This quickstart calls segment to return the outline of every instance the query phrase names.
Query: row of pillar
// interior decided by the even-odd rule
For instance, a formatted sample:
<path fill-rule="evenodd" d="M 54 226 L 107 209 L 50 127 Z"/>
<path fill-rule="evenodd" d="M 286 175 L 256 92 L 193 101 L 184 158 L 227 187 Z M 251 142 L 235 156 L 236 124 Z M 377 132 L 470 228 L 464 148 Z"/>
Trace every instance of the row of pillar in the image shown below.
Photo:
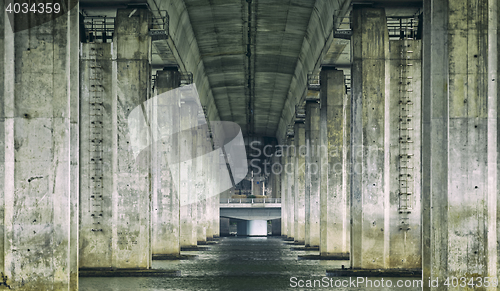
<path fill-rule="evenodd" d="M 310 246 L 319 246 L 321 256 L 350 253 L 351 267 L 355 269 L 423 269 L 423 277 L 442 280 L 438 288 L 444 288 L 444 280 L 453 276 L 471 278 L 477 276 L 497 278 L 499 255 L 498 170 L 498 100 L 498 5 L 496 1 L 483 0 L 467 1 L 429 1 L 424 1 L 423 41 L 410 38 L 389 40 L 385 10 L 354 5 L 352 13 L 352 95 L 346 95 L 342 72 L 323 68 L 321 74 L 320 105 L 313 98 L 307 99 L 305 127 L 301 119 L 295 123 L 294 131 L 285 142 L 287 146 L 310 148 L 316 140 L 325 151 L 320 153 L 319 187 L 315 185 L 316 174 L 314 170 L 315 155 L 311 152 L 302 159 L 303 150 L 283 151 L 282 160 L 284 171 L 282 175 L 283 235 Z M 424 279 L 424 290 L 434 289 Z M 320 217 L 318 230 L 315 224 L 316 217 Z M 319 127 L 319 138 L 315 132 Z"/>
<path fill-rule="evenodd" d="M 81 43 L 79 37 L 79 5 L 67 0 L 66 14 L 27 29 L 14 32 L 16 27 L 29 23 L 31 15 L 16 15 L 10 23 L 7 13 L 0 13 L 0 171 L 1 247 L 0 256 L 1 286 L 18 290 L 78 290 L 78 271 L 83 268 L 127 269 L 150 269 L 153 255 L 179 257 L 181 248 L 197 246 L 219 236 L 219 203 L 217 190 L 221 161 L 219 155 L 204 155 L 215 148 L 208 131 L 205 118 L 198 100 L 182 97 L 172 100 L 151 95 L 151 41 L 149 35 L 150 11 L 143 9 L 117 9 L 113 43 Z M 158 74 L 155 95 L 161 95 L 180 86 L 179 71 L 163 71 Z M 158 138 L 161 131 L 171 139 Z M 138 112 L 143 119 L 130 118 Z"/>

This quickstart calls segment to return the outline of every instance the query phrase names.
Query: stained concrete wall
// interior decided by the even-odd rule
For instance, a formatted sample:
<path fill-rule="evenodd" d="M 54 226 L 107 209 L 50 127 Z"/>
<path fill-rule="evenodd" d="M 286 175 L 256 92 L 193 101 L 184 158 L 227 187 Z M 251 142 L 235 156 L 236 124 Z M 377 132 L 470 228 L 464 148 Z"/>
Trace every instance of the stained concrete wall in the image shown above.
<path fill-rule="evenodd" d="M 1 217 L 0 268 L 5 283 L 15 290 L 77 290 L 78 282 L 78 201 L 77 197 L 78 175 L 78 53 L 79 42 L 78 37 L 78 4 L 73 6 L 67 1 L 68 7 L 73 7 L 66 15 L 52 20 L 39 16 L 46 22 L 30 29 L 14 33 L 6 13 L 1 13 L 0 20 L 0 128 L 0 206 Z M 19 14 L 14 16 L 14 28 L 34 20 L 31 14 Z M 5 7 L 2 0 L 0 6 Z"/>
<path fill-rule="evenodd" d="M 349 213 L 350 199 L 350 119 L 350 96 L 346 94 L 343 71 L 323 68 L 320 75 L 321 79 L 320 140 L 321 147 L 320 152 L 321 179 L 320 208 L 320 256 L 344 255 L 350 252 L 350 217 Z"/>
<path fill-rule="evenodd" d="M 499 7 L 497 1 L 426 1 L 424 3 L 423 93 L 422 152 L 423 260 L 423 277 L 439 278 L 441 287 L 443 278 L 454 276 L 471 278 L 498 277 L 499 261 L 499 232 L 498 157 L 498 49 Z M 439 290 L 424 284 L 424 290 Z"/>
<path fill-rule="evenodd" d="M 403 268 L 412 269 L 421 267 L 420 214 L 420 187 L 418 182 L 420 167 L 418 156 L 420 140 L 419 128 L 420 118 L 420 66 L 419 42 L 413 41 L 391 42 L 390 48 L 384 10 L 354 6 L 352 21 L 353 34 L 352 39 L 353 58 L 352 77 L 352 118 L 351 153 L 352 157 L 351 208 L 352 227 L 351 232 L 351 264 L 352 268 L 381 269 Z"/>
<path fill-rule="evenodd" d="M 294 241 L 300 244 L 305 244 L 306 226 L 306 185 L 305 181 L 306 167 L 305 163 L 306 161 L 306 135 L 304 121 L 295 122 L 294 131 L 294 139 L 295 147 L 298 151 L 293 155 L 294 163 L 295 189 L 294 194 L 295 200 L 294 204 L 295 212 L 294 216 L 295 222 Z"/>
<path fill-rule="evenodd" d="M 177 135 L 173 135 L 168 139 L 162 140 L 154 144 L 157 148 L 151 151 L 155 155 L 152 159 L 152 177 L 153 181 L 152 194 L 152 233 L 151 231 L 152 254 L 171 255 L 175 256 L 180 254 L 179 231 L 179 190 L 174 180 L 179 181 L 179 176 L 176 167 L 169 168 L 169 160 L 174 161 L 178 155 L 179 147 Z M 156 110 L 156 118 L 161 125 L 169 125 L 162 130 L 169 129 L 174 130 L 179 128 L 179 106 L 175 98 L 163 99 L 158 100 L 166 103 L 161 102 L 152 107 Z M 155 87 L 155 95 L 159 95 L 176 88 L 180 85 L 180 73 L 176 70 L 157 71 Z"/>
<path fill-rule="evenodd" d="M 80 199 L 80 268 L 104 267 L 125 268 L 149 268 L 151 264 L 150 235 L 150 185 L 151 158 L 149 152 L 142 153 L 136 159 L 132 153 L 128 115 L 136 106 L 140 105 L 150 97 L 150 41 L 148 35 L 149 12 L 145 10 L 138 10 L 131 15 L 133 9 L 119 9 L 117 13 L 113 46 L 106 44 L 82 44 L 81 81 L 81 131 L 80 144 L 81 148 Z M 99 62 L 92 61 L 94 52 L 99 56 Z M 102 78 L 96 81 L 91 79 L 98 75 Z M 102 113 L 102 118 L 97 117 Z"/>
<path fill-rule="evenodd" d="M 306 101 L 306 120 L 305 124 L 307 152 L 301 154 L 305 154 L 305 171 L 306 177 L 305 182 L 306 198 L 305 202 L 306 211 L 305 216 L 306 232 L 305 247 L 313 246 L 315 247 L 320 245 L 320 155 L 320 151 L 318 151 L 318 147 L 320 144 L 320 118 L 319 91 L 314 91 L 310 90 L 308 93 L 309 97 L 316 96 L 313 100 L 310 99 Z"/>
<path fill-rule="evenodd" d="M 282 150 L 281 155 L 280 162 L 281 160 L 281 171 L 280 175 L 281 185 L 281 191 L 282 195 L 281 197 L 282 211 L 281 228 L 281 232 L 284 237 L 288 236 L 288 211 L 285 209 L 288 209 L 288 204 L 289 202 L 288 197 L 288 193 L 287 189 L 288 189 L 287 183 L 288 181 L 286 171 L 286 165 L 288 160 L 284 150 Z"/>
<path fill-rule="evenodd" d="M 184 100 L 180 110 L 180 121 L 181 129 L 185 129 L 180 136 L 180 156 L 184 158 L 180 163 L 180 199 L 181 203 L 180 210 L 180 243 L 181 247 L 191 247 L 197 245 L 197 215 L 196 192 L 195 184 L 196 178 L 194 174 L 197 166 L 193 157 L 196 156 L 197 125 L 198 105 L 194 100 Z"/>
<path fill-rule="evenodd" d="M 285 153 L 287 156 L 287 163 L 285 166 L 285 170 L 287 178 L 287 206 L 286 210 L 287 212 L 287 236 L 290 238 L 294 238 L 296 234 L 295 233 L 295 223 L 297 223 L 295 216 L 295 190 L 296 182 L 294 173 L 295 161 L 296 149 L 294 145 L 294 137 L 289 137 L 288 142 L 288 147 Z"/>

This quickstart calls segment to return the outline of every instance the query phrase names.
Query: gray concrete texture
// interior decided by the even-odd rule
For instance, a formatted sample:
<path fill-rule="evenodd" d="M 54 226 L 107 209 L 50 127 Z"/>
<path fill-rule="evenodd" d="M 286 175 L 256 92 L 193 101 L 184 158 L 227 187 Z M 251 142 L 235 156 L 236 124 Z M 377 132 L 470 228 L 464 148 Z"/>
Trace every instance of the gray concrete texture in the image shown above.
<path fill-rule="evenodd" d="M 343 71 L 337 70 L 322 69 L 321 74 L 321 90 L 320 95 L 321 101 L 320 116 L 320 142 L 321 146 L 320 157 L 321 174 L 320 183 L 320 255 L 327 256 L 347 254 L 350 250 L 350 217 L 349 213 L 350 201 L 350 137 L 350 95 L 346 94 Z"/>
<path fill-rule="evenodd" d="M 351 184 L 351 267 L 367 269 L 419 268 L 421 264 L 420 213 L 420 186 L 418 182 L 420 169 L 419 156 L 420 136 L 419 132 L 420 114 L 420 72 L 421 68 L 419 42 L 410 40 L 389 42 L 385 13 L 383 9 L 377 9 L 354 6 L 352 17 L 353 34 L 352 39 L 353 56 L 352 79 L 352 89 Z"/>
<path fill-rule="evenodd" d="M 424 29 L 428 33 L 424 35 L 423 48 L 422 150 L 423 259 L 423 277 L 467 276 L 497 277 L 499 266 L 499 244 L 500 232 L 498 227 L 500 220 L 498 186 L 498 51 L 499 7 L 497 1 L 478 0 L 474 1 L 424 1 Z M 424 290 L 437 290 L 426 285 Z"/>
<path fill-rule="evenodd" d="M 51 289 L 78 290 L 78 256 L 75 251 L 78 246 L 78 215 L 77 208 L 78 178 L 78 50 L 79 40 L 70 33 L 78 30 L 78 4 L 68 15 L 15 34 L 4 12 L 0 17 L 1 28 L 0 37 L 1 68 L 0 97 L 0 177 L 1 244 L 0 269 L 5 283 L 15 290 L 47 290 Z M 26 17 L 14 16 L 14 26 L 22 21 L 26 21 Z M 1 0 L 0 4 L 3 8 L 5 3 Z"/>

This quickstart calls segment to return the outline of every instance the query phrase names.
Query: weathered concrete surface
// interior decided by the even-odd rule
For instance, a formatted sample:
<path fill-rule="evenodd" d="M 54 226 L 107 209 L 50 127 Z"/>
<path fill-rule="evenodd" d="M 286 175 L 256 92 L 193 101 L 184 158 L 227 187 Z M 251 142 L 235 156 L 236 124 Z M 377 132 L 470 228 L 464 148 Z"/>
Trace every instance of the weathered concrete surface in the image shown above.
<path fill-rule="evenodd" d="M 288 236 L 288 211 L 285 210 L 288 209 L 288 202 L 289 204 L 287 188 L 288 189 L 287 183 L 288 181 L 285 167 L 287 163 L 288 159 L 286 155 L 284 150 L 282 150 L 280 159 L 281 163 L 280 171 L 281 171 L 280 175 L 281 185 L 281 199 L 282 207 L 283 211 L 282 209 L 281 230 L 282 236 Z"/>
<path fill-rule="evenodd" d="M 320 118 L 320 143 L 321 147 L 320 156 L 321 175 L 320 188 L 320 256 L 331 256 L 348 254 L 350 250 L 350 223 L 349 218 L 350 160 L 350 96 L 346 94 L 346 90 L 344 82 L 344 75 L 342 71 L 323 68 L 321 72 L 321 90 L 320 95 L 321 101 Z"/>
<path fill-rule="evenodd" d="M 169 139 L 160 141 L 156 144 L 157 148 L 151 152 L 156 155 L 156 164 L 154 157 L 152 167 L 153 171 L 152 212 L 152 235 L 151 239 L 153 255 L 167 255 L 176 256 L 180 255 L 179 231 L 179 213 L 180 209 L 178 189 L 174 180 L 179 181 L 179 176 L 175 166 L 170 168 L 168 163 L 171 159 L 173 162 L 178 155 L 179 148 L 177 135 L 172 135 Z M 160 103 L 152 107 L 156 109 L 156 116 L 158 124 L 167 125 L 172 129 L 172 132 L 177 131 L 180 125 L 179 106 L 174 97 L 166 100 L 162 98 L 161 101 L 166 101 L 166 104 Z M 159 95 L 178 87 L 180 83 L 180 73 L 176 70 L 157 71 L 155 87 L 155 94 Z"/>
<path fill-rule="evenodd" d="M 195 178 L 196 168 L 196 164 L 193 159 L 197 150 L 196 146 L 197 134 L 197 124 L 198 106 L 194 100 L 186 100 L 181 104 L 180 113 L 180 123 L 181 129 L 185 129 L 181 135 L 179 144 L 180 148 L 180 157 L 183 157 L 183 161 L 180 162 L 180 199 L 181 203 L 180 210 L 180 243 L 181 247 L 190 247 L 197 246 L 197 206 L 195 202 L 196 198 Z"/>
<path fill-rule="evenodd" d="M 497 1 L 478 0 L 474 1 L 424 1 L 423 78 L 422 166 L 423 242 L 423 276 L 441 279 L 452 276 L 471 278 L 498 277 L 499 261 L 499 232 L 498 157 L 498 24 L 499 5 Z M 423 290 L 448 290 L 444 288 L 432 288 L 425 284 Z M 489 290 L 499 290 L 491 286 Z"/>
<path fill-rule="evenodd" d="M 315 91 L 309 90 L 308 97 L 314 96 L 316 100 L 306 100 L 306 120 L 305 124 L 307 152 L 305 152 L 305 171 L 306 177 L 305 182 L 306 198 L 305 202 L 306 212 L 306 232 L 305 247 L 316 247 L 320 245 L 320 151 L 317 149 L 320 144 L 320 118 L 319 91 Z"/>
<path fill-rule="evenodd" d="M 78 160 L 78 55 L 79 40 L 71 35 L 74 31 L 78 37 L 78 3 L 68 14 L 27 30 L 14 33 L 5 12 L 0 14 L 0 184 L 1 242 L 0 269 L 5 283 L 15 290 L 77 290 L 78 282 L 78 240 L 78 209 L 77 190 Z M 17 14 L 13 26 L 24 24 L 32 19 L 26 14 Z M 5 1 L 0 1 L 0 6 L 5 7 Z"/>
<path fill-rule="evenodd" d="M 305 244 L 306 226 L 306 194 L 305 173 L 306 141 L 306 135 L 304 121 L 295 122 L 294 131 L 295 135 L 294 136 L 295 147 L 297 150 L 296 154 L 292 157 L 294 160 L 295 192 L 294 194 L 295 200 L 294 206 L 295 210 L 294 218 L 295 222 L 294 241 L 300 244 Z"/>
<path fill-rule="evenodd" d="M 287 178 L 287 203 L 286 207 L 287 215 L 287 234 L 288 238 L 294 238 L 296 234 L 295 233 L 295 223 L 297 222 L 295 219 L 295 189 L 296 183 L 294 175 L 295 161 L 296 149 L 294 145 L 294 137 L 288 137 L 288 147 L 285 153 L 287 156 L 287 163 L 284 167 Z"/>
<path fill-rule="evenodd" d="M 131 16 L 132 9 L 118 9 L 115 24 L 115 34 L 112 47 L 106 44 L 97 45 L 89 44 L 82 46 L 81 91 L 82 121 L 80 142 L 81 146 L 80 201 L 81 205 L 80 218 L 80 267 L 94 268 L 103 267 L 146 269 L 151 266 L 150 231 L 150 182 L 151 158 L 149 152 L 134 158 L 131 145 L 128 115 L 136 106 L 140 105 L 150 97 L 150 79 L 148 23 L 148 10 L 138 10 Z M 96 63 L 91 60 L 95 52 L 102 59 Z M 100 80 L 91 80 L 97 76 L 101 76 Z M 102 113 L 102 118 L 97 117 Z"/>
<path fill-rule="evenodd" d="M 197 198 L 196 200 L 197 214 L 197 240 L 198 244 L 206 243 L 207 237 L 207 196 L 206 190 L 208 185 L 207 180 L 208 176 L 207 171 L 209 165 L 206 158 L 204 156 L 208 149 L 207 133 L 207 127 L 202 125 L 206 124 L 205 118 L 202 111 L 198 113 L 198 127 L 196 132 L 197 136 L 196 141 L 196 159 L 195 190 Z"/>
<path fill-rule="evenodd" d="M 351 206 L 352 227 L 351 232 L 351 266 L 355 269 L 419 268 L 421 261 L 419 228 L 420 214 L 420 186 L 416 180 L 419 176 L 420 166 L 418 161 L 419 137 L 420 90 L 419 75 L 420 60 L 418 42 L 393 42 L 390 50 L 384 9 L 363 8 L 355 6 L 353 10 L 353 28 L 352 45 L 353 51 L 352 88 L 352 119 L 351 153 L 352 157 Z M 410 47 L 400 47 L 401 43 Z M 389 59 L 391 51 L 393 59 Z"/>
<path fill-rule="evenodd" d="M 421 63 L 421 40 L 391 40 L 390 45 L 388 70 L 389 78 L 389 96 L 388 109 L 386 109 L 386 124 L 388 124 L 389 143 L 388 162 L 389 169 L 388 186 L 390 196 L 389 229 L 389 259 L 387 263 L 390 268 L 401 268 L 412 269 L 421 267 L 421 149 Z"/>

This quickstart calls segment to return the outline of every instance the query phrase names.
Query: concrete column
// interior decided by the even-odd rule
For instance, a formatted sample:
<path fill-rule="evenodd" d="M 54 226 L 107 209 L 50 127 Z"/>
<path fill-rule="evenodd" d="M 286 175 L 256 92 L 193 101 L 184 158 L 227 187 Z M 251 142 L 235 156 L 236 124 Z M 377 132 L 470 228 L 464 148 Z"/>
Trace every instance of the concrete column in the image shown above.
<path fill-rule="evenodd" d="M 295 166 L 295 161 L 296 149 L 294 143 L 294 137 L 288 137 L 288 147 L 286 152 L 287 156 L 287 164 L 285 165 L 285 169 L 287 177 L 287 207 L 286 211 L 288 212 L 287 215 L 288 220 L 287 225 L 287 232 L 288 238 L 294 239 L 295 235 L 295 225 L 296 221 L 295 216 L 295 184 L 296 184 L 294 172 Z"/>
<path fill-rule="evenodd" d="M 0 267 L 6 289 L 25 290 L 77 290 L 78 286 L 78 129 L 78 88 L 78 53 L 79 47 L 78 4 L 67 2 L 62 3 L 71 9 L 64 15 L 34 27 L 14 33 L 12 29 L 32 22 L 35 17 L 31 14 L 15 14 L 13 26 L 3 10 L 0 16 L 0 210 L 1 214 Z M 5 7 L 4 1 L 0 1 L 0 6 Z"/>
<path fill-rule="evenodd" d="M 424 2 L 423 77 L 422 155 L 423 271 L 424 278 L 439 278 L 439 288 L 430 287 L 424 279 L 424 290 L 449 290 L 444 284 L 443 278 L 453 277 L 477 278 L 498 278 L 500 233 L 499 229 L 498 160 L 498 42 L 498 2 L 485 0 L 469 1 L 426 1 Z M 491 286 L 485 290 L 499 290 Z"/>
<path fill-rule="evenodd" d="M 213 192 L 213 208 L 212 206 L 213 214 L 212 218 L 214 234 L 213 235 L 214 238 L 218 238 L 220 235 L 220 222 L 221 224 L 220 215 L 220 210 L 219 206 L 221 193 L 217 193 L 218 190 Z M 213 177 L 214 189 L 220 189 L 219 184 L 220 186 L 220 181 L 221 177 L 219 169 L 220 169 L 220 164 L 222 157 L 215 155 L 212 163 L 213 169 Z M 221 145 L 214 144 L 213 147 L 214 149 L 220 147 Z"/>
<path fill-rule="evenodd" d="M 215 201 L 213 195 L 213 187 L 214 189 L 212 178 L 212 171 L 213 163 L 211 157 L 207 155 L 205 158 L 206 182 L 205 186 L 206 200 L 206 237 L 207 241 L 213 240 L 214 232 L 214 216 L 215 212 L 214 207 Z M 206 141 L 205 144 L 205 152 L 208 153 L 213 150 L 211 141 L 209 137 L 205 136 Z"/>
<path fill-rule="evenodd" d="M 352 148 L 351 215 L 352 224 L 351 233 L 351 268 L 362 269 L 386 268 L 386 256 L 388 252 L 388 243 L 386 235 L 387 229 L 384 203 L 387 199 L 384 185 L 386 172 L 385 171 L 385 111 L 386 107 L 385 80 L 385 60 L 388 43 L 388 36 L 385 13 L 384 9 L 362 8 L 355 6 L 352 12 L 352 23 L 353 33 L 351 44 L 353 49 L 352 84 L 352 106 L 351 110 L 352 118 L 351 144 Z"/>
<path fill-rule="evenodd" d="M 305 205 L 306 209 L 305 218 L 306 225 L 305 230 L 305 247 L 319 247 L 320 243 L 320 159 L 318 150 L 320 143 L 320 118 L 319 91 L 310 91 L 308 95 L 311 99 L 308 98 L 306 104 L 306 117 L 305 128 L 306 146 L 307 150 L 303 153 L 305 156 L 305 188 L 306 194 Z"/>
<path fill-rule="evenodd" d="M 305 130 L 305 126 L 303 120 L 302 120 L 295 123 L 294 131 L 295 133 L 294 137 L 295 147 L 297 151 L 297 154 L 293 156 L 294 162 L 295 189 L 294 194 L 295 199 L 294 206 L 295 210 L 294 218 L 295 220 L 294 241 L 299 244 L 305 244 L 306 222 L 306 201 L 305 166 L 306 149 Z"/>
<path fill-rule="evenodd" d="M 81 85 L 81 130 L 80 213 L 80 268 L 104 267 L 146 269 L 151 266 L 150 227 L 151 151 L 145 150 L 135 157 L 131 147 L 132 142 L 128 118 L 130 113 L 150 97 L 150 41 L 148 36 L 148 26 L 149 12 L 145 10 L 138 10 L 129 18 L 132 9 L 118 9 L 115 21 L 115 34 L 112 47 L 108 44 L 82 44 Z"/>
<path fill-rule="evenodd" d="M 205 117 L 202 110 L 198 116 L 198 124 L 196 144 L 197 148 L 196 161 L 196 166 L 195 185 L 197 200 L 196 198 L 197 216 L 197 244 L 206 244 L 207 238 L 207 195 L 206 191 L 208 183 L 207 182 L 208 175 L 207 170 L 209 165 L 205 156 L 206 151 L 208 127 L 206 125 Z"/>
<path fill-rule="evenodd" d="M 352 268 L 377 269 L 415 269 L 421 266 L 420 217 L 420 187 L 418 180 L 420 169 L 419 155 L 420 133 L 420 46 L 416 40 L 393 41 L 389 51 L 389 43 L 384 9 L 361 8 L 356 5 L 353 10 L 353 30 L 352 109 L 351 153 L 352 159 L 351 201 L 351 264 Z"/>
<path fill-rule="evenodd" d="M 281 198 L 281 178 L 280 157 L 279 157 L 274 154 L 273 155 L 272 159 L 271 157 L 272 162 L 270 170 L 271 170 L 272 184 L 272 193 L 271 197 L 274 198 Z M 276 148 L 274 148 L 274 153 L 276 152 Z"/>
<path fill-rule="evenodd" d="M 197 246 L 197 215 L 196 190 L 195 186 L 196 178 L 196 163 L 194 159 L 197 149 L 196 145 L 197 133 L 196 127 L 197 125 L 198 106 L 194 100 L 184 100 L 180 110 L 181 117 L 180 118 L 181 128 L 183 131 L 180 137 L 180 157 L 182 157 L 182 161 L 180 164 L 180 199 L 181 203 L 180 210 L 180 243 L 181 247 L 192 247 Z"/>
<path fill-rule="evenodd" d="M 287 237 L 288 235 L 288 211 L 286 211 L 288 208 L 288 201 L 287 188 L 288 190 L 287 183 L 287 176 L 286 171 L 287 159 L 286 150 L 283 146 L 282 148 L 280 160 L 281 162 L 281 171 L 280 175 L 281 185 L 281 218 L 282 216 L 281 223 L 281 230 L 282 236 Z"/>
<path fill-rule="evenodd" d="M 346 256 L 349 252 L 350 223 L 349 218 L 349 203 L 350 173 L 349 161 L 350 155 L 350 99 L 346 92 L 343 71 L 323 68 L 320 76 L 321 80 L 320 139 L 321 190 L 320 199 L 320 256 Z"/>
<path fill-rule="evenodd" d="M 220 218 L 220 235 L 223 236 L 229 236 L 230 226 L 230 219 L 228 218 Z"/>
<path fill-rule="evenodd" d="M 175 171 L 176 167 L 172 167 L 175 172 L 171 172 L 168 162 L 177 160 L 179 148 L 177 135 L 173 134 L 170 138 L 158 141 L 158 143 L 154 144 L 157 148 L 151 152 L 156 156 L 156 163 L 153 163 L 153 173 L 152 178 L 154 183 L 152 194 L 152 254 L 157 255 L 180 256 L 179 231 L 179 196 L 175 181 L 179 181 L 179 173 Z M 163 125 L 169 132 L 163 133 L 167 135 L 178 131 L 179 127 L 179 108 L 177 100 L 172 96 L 168 96 L 172 98 L 161 98 L 158 104 L 152 108 L 156 110 L 157 124 Z M 160 96 L 162 94 L 178 87 L 180 83 L 180 73 L 176 70 L 157 71 L 155 87 L 156 94 Z"/>
<path fill-rule="evenodd" d="M 281 219 L 273 219 L 275 220 L 271 220 L 272 228 L 272 236 L 281 236 Z"/>

